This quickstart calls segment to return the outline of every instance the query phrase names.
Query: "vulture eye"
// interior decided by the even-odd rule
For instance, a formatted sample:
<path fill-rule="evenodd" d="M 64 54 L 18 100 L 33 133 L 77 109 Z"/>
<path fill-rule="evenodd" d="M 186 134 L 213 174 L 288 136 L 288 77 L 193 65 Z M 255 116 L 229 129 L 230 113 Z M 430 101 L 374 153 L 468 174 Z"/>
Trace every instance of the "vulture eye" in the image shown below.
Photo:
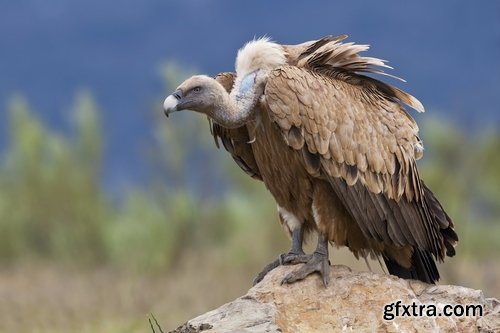
<path fill-rule="evenodd" d="M 199 86 L 193 88 L 193 92 L 197 93 L 201 91 L 201 87 Z"/>

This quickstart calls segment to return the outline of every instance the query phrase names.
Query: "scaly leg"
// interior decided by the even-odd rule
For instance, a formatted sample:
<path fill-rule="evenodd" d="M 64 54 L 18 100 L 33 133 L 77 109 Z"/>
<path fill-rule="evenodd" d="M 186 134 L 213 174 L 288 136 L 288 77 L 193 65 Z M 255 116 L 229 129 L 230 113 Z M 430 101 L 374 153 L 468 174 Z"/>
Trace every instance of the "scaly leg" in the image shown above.
<path fill-rule="evenodd" d="M 261 281 L 265 277 L 268 272 L 281 265 L 286 265 L 307 262 L 311 257 L 310 255 L 306 255 L 303 250 L 302 246 L 304 233 L 304 229 L 302 225 L 292 231 L 292 246 L 289 252 L 280 255 L 277 259 L 265 266 L 263 270 L 259 273 L 253 281 L 253 285 L 255 285 Z"/>
<path fill-rule="evenodd" d="M 325 289 L 328 285 L 329 281 L 330 269 L 330 265 L 328 257 L 328 246 L 329 242 L 326 238 L 320 235 L 318 237 L 318 243 L 317 247 L 315 251 L 308 261 L 301 267 L 294 271 L 286 275 L 284 279 L 282 280 L 282 284 L 289 284 L 303 279 L 314 272 L 318 272 L 321 276 Z"/>

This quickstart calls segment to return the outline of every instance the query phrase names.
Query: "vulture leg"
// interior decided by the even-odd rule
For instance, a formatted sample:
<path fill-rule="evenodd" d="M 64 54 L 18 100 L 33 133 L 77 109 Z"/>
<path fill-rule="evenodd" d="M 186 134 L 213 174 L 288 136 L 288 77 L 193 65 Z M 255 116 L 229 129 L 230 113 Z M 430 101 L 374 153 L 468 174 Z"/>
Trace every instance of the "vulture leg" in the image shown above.
<path fill-rule="evenodd" d="M 292 265 L 307 262 L 311 257 L 311 255 L 306 255 L 302 248 L 304 232 L 304 228 L 301 224 L 301 226 L 295 229 L 292 233 L 292 247 L 288 253 L 281 254 L 278 259 L 280 265 Z"/>
<path fill-rule="evenodd" d="M 314 272 L 318 272 L 321 276 L 325 289 L 328 285 L 329 281 L 330 267 L 330 263 L 328 257 L 328 245 L 329 243 L 325 236 L 319 235 L 318 240 L 318 244 L 316 250 L 307 262 L 303 266 L 296 270 L 286 275 L 284 279 L 282 280 L 282 284 L 289 284 L 303 279 Z"/>
<path fill-rule="evenodd" d="M 265 277 L 268 272 L 281 265 L 288 265 L 302 263 L 306 262 L 312 257 L 305 254 L 302 248 L 303 239 L 304 233 L 304 229 L 302 225 L 292 231 L 292 247 L 288 253 L 281 254 L 277 259 L 265 266 L 263 270 L 259 273 L 253 281 L 253 285 L 255 285 L 261 281 Z"/>

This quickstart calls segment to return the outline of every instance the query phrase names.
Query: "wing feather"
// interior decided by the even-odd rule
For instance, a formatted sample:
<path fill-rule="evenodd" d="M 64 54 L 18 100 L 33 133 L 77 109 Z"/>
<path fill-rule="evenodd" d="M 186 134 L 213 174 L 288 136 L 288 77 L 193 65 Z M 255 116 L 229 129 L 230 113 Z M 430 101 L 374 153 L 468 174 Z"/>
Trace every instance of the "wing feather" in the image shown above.
<path fill-rule="evenodd" d="M 333 189 L 366 237 L 391 245 L 401 246 L 412 245 L 424 252 L 414 255 L 423 259 L 422 264 L 426 263 L 426 250 L 441 260 L 446 253 L 452 253 L 456 238 L 451 221 L 435 198 L 420 180 L 416 167 L 417 153 L 421 152 L 421 145 L 416 124 L 399 102 L 406 102 L 399 98 L 395 98 L 384 90 L 386 86 L 368 80 L 367 86 L 361 78 L 350 78 L 343 80 L 344 76 L 333 73 L 292 66 L 282 66 L 271 72 L 266 85 L 264 96 L 270 118 L 282 130 L 285 137 L 294 137 L 291 147 L 302 152 L 306 167 L 311 175 L 328 179 Z M 329 60 L 336 55 L 324 55 Z M 351 53 L 342 53 L 343 57 Z"/>

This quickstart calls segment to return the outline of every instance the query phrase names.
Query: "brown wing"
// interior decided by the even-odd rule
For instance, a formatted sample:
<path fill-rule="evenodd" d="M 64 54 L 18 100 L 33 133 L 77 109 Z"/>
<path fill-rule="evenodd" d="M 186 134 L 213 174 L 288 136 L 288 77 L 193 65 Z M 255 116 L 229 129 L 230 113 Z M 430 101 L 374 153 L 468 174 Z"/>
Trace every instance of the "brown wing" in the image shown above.
<path fill-rule="evenodd" d="M 441 260 L 445 254 L 452 255 L 457 238 L 452 228 L 452 223 L 437 200 L 419 178 L 415 160 L 420 153 L 421 143 L 418 137 L 418 128 L 415 122 L 394 98 L 374 84 L 375 80 L 339 72 L 337 78 L 334 72 L 325 73 L 291 66 L 283 66 L 271 72 L 265 90 L 265 98 L 271 119 L 277 123 L 287 143 L 302 154 L 305 168 L 313 175 L 328 180 L 335 191 L 366 237 L 392 245 L 402 246 L 409 245 L 415 246 L 417 251 L 428 251 Z M 436 269 L 433 263 L 425 262 L 431 272 Z"/>
<path fill-rule="evenodd" d="M 250 138 L 246 126 L 233 129 L 225 128 L 214 122 L 209 118 L 209 123 L 212 135 L 214 136 L 215 144 L 219 149 L 219 140 L 221 141 L 224 147 L 231 155 L 240 168 L 253 178 L 262 180 L 254 156 L 251 145 L 249 144 Z M 235 73 L 226 72 L 218 74 L 215 78 L 226 90 L 229 94 L 231 90 L 234 82 Z"/>
<path fill-rule="evenodd" d="M 352 42 L 346 43 L 342 42 L 347 38 L 347 35 L 334 36 L 326 36 L 316 41 L 302 44 L 292 47 L 295 52 L 291 52 L 296 56 L 296 61 L 292 63 L 289 59 L 289 64 L 299 67 L 323 71 L 326 69 L 333 69 L 337 74 L 344 73 L 351 75 L 344 75 L 344 79 L 352 79 L 357 76 L 352 74 L 370 73 L 389 76 L 402 81 L 404 80 L 387 73 L 383 69 L 392 67 L 386 65 L 386 61 L 377 58 L 361 56 L 360 53 L 368 50 L 370 45 L 360 45 Z M 364 77 L 365 84 L 369 82 L 379 90 L 392 98 L 400 101 L 419 112 L 424 112 L 424 107 L 418 100 L 409 94 L 397 88 L 376 80 Z M 295 55 L 302 51 L 298 56 Z"/>

